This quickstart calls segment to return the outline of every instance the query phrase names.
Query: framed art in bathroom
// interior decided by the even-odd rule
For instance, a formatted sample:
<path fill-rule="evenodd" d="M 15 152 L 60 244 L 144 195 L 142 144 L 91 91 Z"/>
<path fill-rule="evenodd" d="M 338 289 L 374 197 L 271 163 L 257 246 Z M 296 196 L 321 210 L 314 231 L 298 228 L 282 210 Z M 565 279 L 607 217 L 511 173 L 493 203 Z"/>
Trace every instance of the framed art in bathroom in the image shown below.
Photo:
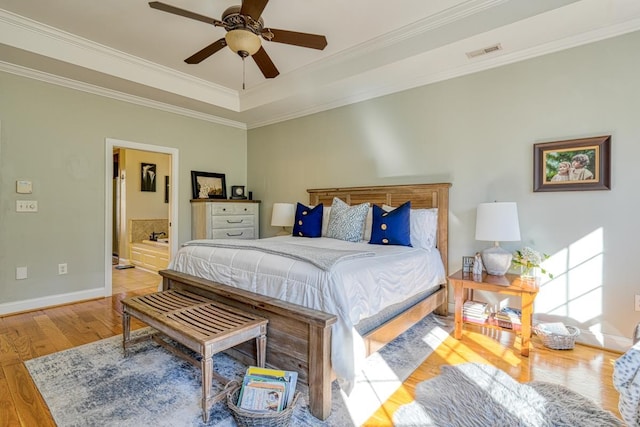
<path fill-rule="evenodd" d="M 225 174 L 195 171 L 191 171 L 192 181 L 192 199 L 227 199 L 226 190 Z"/>
<path fill-rule="evenodd" d="M 141 163 L 141 192 L 156 192 L 156 164 L 148 163 Z"/>

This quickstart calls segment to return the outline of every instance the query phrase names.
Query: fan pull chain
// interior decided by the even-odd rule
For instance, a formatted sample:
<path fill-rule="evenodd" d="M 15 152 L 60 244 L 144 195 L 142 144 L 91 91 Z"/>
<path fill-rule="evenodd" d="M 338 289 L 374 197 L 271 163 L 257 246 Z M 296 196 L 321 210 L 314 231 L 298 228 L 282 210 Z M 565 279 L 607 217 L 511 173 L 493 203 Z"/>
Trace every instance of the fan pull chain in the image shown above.
<path fill-rule="evenodd" d="M 243 78 L 242 89 L 245 90 L 245 59 L 246 58 L 242 57 L 243 71 Z"/>

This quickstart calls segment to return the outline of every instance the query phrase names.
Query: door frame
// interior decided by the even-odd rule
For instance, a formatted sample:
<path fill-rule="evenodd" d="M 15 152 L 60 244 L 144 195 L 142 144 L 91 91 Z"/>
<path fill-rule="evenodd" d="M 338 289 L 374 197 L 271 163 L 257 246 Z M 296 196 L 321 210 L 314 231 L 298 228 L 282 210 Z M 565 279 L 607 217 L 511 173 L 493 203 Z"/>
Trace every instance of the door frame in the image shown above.
<path fill-rule="evenodd" d="M 177 148 L 167 147 L 110 138 L 105 138 L 105 243 L 105 273 L 104 296 L 109 298 L 112 294 L 112 254 L 113 202 L 113 148 L 120 148 L 131 149 L 168 154 L 171 158 L 170 205 L 169 213 L 170 235 L 170 261 L 175 255 L 178 248 L 178 225 L 179 151 Z"/>

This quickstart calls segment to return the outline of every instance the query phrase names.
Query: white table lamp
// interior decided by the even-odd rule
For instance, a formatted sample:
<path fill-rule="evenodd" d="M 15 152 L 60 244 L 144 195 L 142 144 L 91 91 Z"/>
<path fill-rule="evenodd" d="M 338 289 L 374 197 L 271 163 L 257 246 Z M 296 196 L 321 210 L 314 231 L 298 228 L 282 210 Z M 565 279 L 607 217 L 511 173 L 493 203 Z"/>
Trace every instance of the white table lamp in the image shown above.
<path fill-rule="evenodd" d="M 277 235 L 287 235 L 292 233 L 287 232 L 286 227 L 292 227 L 294 222 L 295 216 L 295 208 L 294 204 L 286 203 L 274 203 L 273 207 L 271 223 L 272 226 L 278 226 L 283 228 Z"/>
<path fill-rule="evenodd" d="M 511 264 L 512 254 L 499 246 L 499 241 L 520 241 L 520 233 L 517 208 L 516 202 L 496 202 L 492 203 L 483 203 L 478 205 L 476 219 L 476 232 L 475 239 L 485 241 L 494 241 L 494 246 L 483 250 L 481 254 L 483 263 L 486 269 L 488 274 L 501 276 L 507 272 Z"/>

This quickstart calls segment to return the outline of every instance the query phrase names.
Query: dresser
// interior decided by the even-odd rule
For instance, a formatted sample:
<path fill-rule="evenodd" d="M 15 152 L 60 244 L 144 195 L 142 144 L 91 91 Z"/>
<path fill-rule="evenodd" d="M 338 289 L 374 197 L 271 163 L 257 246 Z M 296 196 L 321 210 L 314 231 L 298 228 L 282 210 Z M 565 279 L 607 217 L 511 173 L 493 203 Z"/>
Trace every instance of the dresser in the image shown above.
<path fill-rule="evenodd" d="M 192 226 L 191 239 L 259 239 L 259 211 L 260 201 L 252 200 L 229 200 L 191 199 Z"/>

